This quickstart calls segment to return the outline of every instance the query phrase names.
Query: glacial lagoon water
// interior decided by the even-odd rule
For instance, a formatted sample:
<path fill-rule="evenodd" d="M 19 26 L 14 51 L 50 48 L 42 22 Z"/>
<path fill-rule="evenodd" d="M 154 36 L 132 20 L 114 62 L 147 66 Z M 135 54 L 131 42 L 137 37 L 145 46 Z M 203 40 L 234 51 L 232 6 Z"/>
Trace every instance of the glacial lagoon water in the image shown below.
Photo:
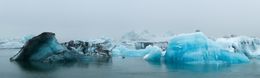
<path fill-rule="evenodd" d="M 82 63 L 60 64 L 47 64 L 31 63 L 33 64 L 26 63 L 22 63 L 10 62 L 9 59 L 11 57 L 19 51 L 19 49 L 0 49 L 0 78 L 260 78 L 260 60 L 253 60 L 252 62 L 244 64 L 223 65 L 194 65 L 172 64 L 168 65 L 163 63 L 150 63 L 143 60 L 142 57 L 127 57 L 123 59 L 119 57 L 114 57 L 110 60 L 99 62 L 86 62 Z"/>

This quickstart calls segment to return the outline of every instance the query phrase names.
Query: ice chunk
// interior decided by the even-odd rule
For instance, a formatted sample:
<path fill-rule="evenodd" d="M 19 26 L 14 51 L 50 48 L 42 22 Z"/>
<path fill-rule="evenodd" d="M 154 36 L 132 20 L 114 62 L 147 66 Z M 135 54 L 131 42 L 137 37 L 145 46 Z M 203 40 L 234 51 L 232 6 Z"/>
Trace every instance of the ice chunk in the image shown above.
<path fill-rule="evenodd" d="M 143 57 L 146 61 L 150 61 L 155 62 L 161 61 L 162 53 L 163 52 L 162 49 L 156 46 L 148 46 L 146 47 L 151 49 L 151 52 L 150 52 Z"/>
<path fill-rule="evenodd" d="M 166 52 L 165 57 L 166 62 L 175 63 L 196 63 L 194 64 L 200 63 L 204 64 L 211 63 L 242 63 L 249 62 L 249 59 L 244 54 L 240 53 L 234 53 L 224 49 L 221 45 L 215 42 L 207 37 L 202 33 L 200 32 L 196 32 L 198 33 L 184 34 L 178 35 L 174 37 L 170 40 L 169 45 Z"/>

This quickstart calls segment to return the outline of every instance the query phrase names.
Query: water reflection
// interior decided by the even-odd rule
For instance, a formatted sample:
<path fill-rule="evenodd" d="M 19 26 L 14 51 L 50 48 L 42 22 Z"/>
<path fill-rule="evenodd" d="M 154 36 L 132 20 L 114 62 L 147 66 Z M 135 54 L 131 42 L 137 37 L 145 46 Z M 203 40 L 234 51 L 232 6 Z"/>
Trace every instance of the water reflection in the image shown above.
<path fill-rule="evenodd" d="M 47 72 L 55 70 L 59 67 L 57 66 L 63 66 L 59 64 L 50 64 L 38 62 L 15 62 L 15 64 L 16 64 L 23 70 L 35 72 Z M 69 64 L 65 64 L 68 66 L 69 66 Z"/>
<path fill-rule="evenodd" d="M 61 68 L 68 68 L 72 67 L 85 68 L 94 67 L 98 68 L 103 67 L 113 67 L 112 60 L 112 59 L 87 59 L 83 60 L 79 61 L 81 62 L 65 63 L 50 63 L 32 62 L 15 62 L 23 71 L 38 72 L 52 72 Z M 172 72 L 181 71 L 186 70 L 184 71 L 201 72 L 213 72 L 224 71 L 233 67 L 232 64 L 178 64 L 159 62 L 147 62 L 149 66 L 151 66 L 155 68 L 159 68 L 165 70 L 163 71 Z M 139 61 L 142 59 L 128 59 L 119 61 L 118 59 L 114 59 L 121 63 L 117 63 L 115 64 L 124 65 L 129 63 L 125 63 L 127 62 L 132 62 L 141 63 L 145 61 Z M 126 61 L 124 62 L 122 61 Z M 134 63 L 133 65 L 135 65 Z"/>
<path fill-rule="evenodd" d="M 220 71 L 225 70 L 231 67 L 231 64 L 165 64 L 166 68 L 170 71 L 181 70 L 186 70 L 198 72 L 216 72 Z"/>
<path fill-rule="evenodd" d="M 92 60 L 87 59 L 89 60 L 82 60 L 78 62 L 62 63 L 50 63 L 34 62 L 14 62 L 14 64 L 15 64 L 24 71 L 35 72 L 52 72 L 60 68 L 68 68 L 77 66 L 80 67 L 87 68 L 91 65 L 92 66 L 100 67 L 98 66 L 106 66 L 112 63 L 112 59 L 108 58 L 102 58 L 104 59 L 98 58 L 98 59 L 96 58 L 95 60 L 91 59 Z"/>
<path fill-rule="evenodd" d="M 187 64 L 173 63 L 157 62 L 148 62 L 151 66 L 156 67 L 163 67 L 167 70 L 165 71 L 171 71 L 169 72 L 174 71 L 172 72 L 177 71 L 184 70 L 198 72 L 214 72 L 223 71 L 231 68 L 232 66 L 232 64 Z"/>

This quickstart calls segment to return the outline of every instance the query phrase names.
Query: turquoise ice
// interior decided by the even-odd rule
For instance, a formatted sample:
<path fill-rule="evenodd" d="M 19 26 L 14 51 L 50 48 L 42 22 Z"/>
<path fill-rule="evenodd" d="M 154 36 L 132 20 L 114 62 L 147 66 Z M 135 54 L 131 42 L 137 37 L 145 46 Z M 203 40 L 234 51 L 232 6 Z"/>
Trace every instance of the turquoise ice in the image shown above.
<path fill-rule="evenodd" d="M 151 47 L 150 49 L 151 51 L 149 53 L 144 56 L 144 60 L 152 62 L 157 62 L 161 61 L 162 53 L 163 52 L 162 49 L 156 46 L 150 47 L 152 46 L 148 46 L 148 48 Z"/>
<path fill-rule="evenodd" d="M 198 33 L 184 34 L 178 35 L 172 38 L 169 42 L 169 43 L 165 56 L 165 61 L 167 62 L 174 63 L 178 63 L 197 64 L 210 64 L 215 63 L 213 64 L 220 63 L 226 63 L 233 64 L 249 62 L 249 59 L 243 53 L 239 53 L 229 52 L 229 51 L 224 49 L 221 45 L 210 39 L 202 33 L 200 32 L 196 32 Z"/>

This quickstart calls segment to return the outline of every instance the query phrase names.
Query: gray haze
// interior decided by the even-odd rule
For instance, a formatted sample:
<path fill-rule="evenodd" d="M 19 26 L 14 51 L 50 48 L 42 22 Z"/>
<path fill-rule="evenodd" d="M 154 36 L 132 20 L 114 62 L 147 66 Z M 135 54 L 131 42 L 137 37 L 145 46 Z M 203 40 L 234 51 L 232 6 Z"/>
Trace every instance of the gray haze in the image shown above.
<path fill-rule="evenodd" d="M 19 36 L 29 34 L 38 34 L 44 31 L 49 31 L 57 33 L 58 38 L 65 40 L 74 39 L 85 39 L 94 38 L 102 36 L 107 36 L 117 38 L 119 38 L 123 33 L 135 30 L 135 31 L 148 30 L 153 33 L 162 33 L 170 31 L 177 34 L 180 33 L 185 33 L 194 32 L 195 29 L 199 29 L 208 35 L 215 36 L 221 36 L 229 34 L 256 36 L 260 37 L 260 32 L 258 32 L 260 24 L 260 0 L 0 0 L 0 37 L 8 37 Z"/>

